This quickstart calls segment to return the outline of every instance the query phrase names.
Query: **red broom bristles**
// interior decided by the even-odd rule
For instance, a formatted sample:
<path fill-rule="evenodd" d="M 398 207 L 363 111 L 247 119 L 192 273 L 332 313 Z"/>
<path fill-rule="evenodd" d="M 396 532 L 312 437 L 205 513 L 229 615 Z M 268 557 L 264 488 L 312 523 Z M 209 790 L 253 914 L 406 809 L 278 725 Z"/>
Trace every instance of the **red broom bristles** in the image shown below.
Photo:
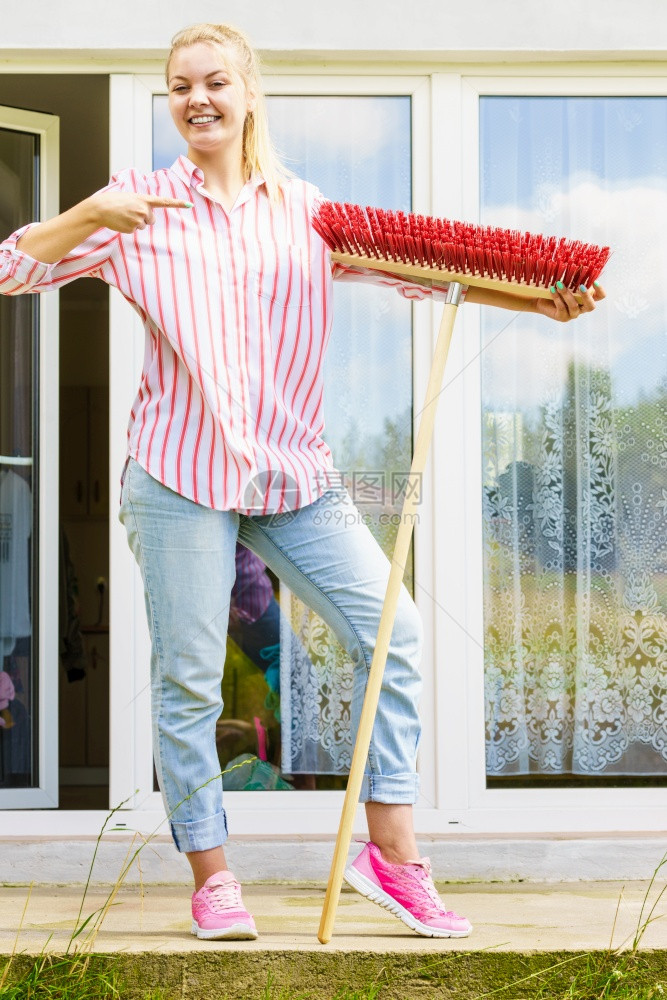
<path fill-rule="evenodd" d="M 547 289 L 559 281 L 574 292 L 583 284 L 587 289 L 598 278 L 610 255 L 610 248 L 578 241 L 430 217 L 344 203 L 322 202 L 314 215 L 313 226 L 332 251 L 370 259 L 390 261 L 460 275 L 462 280 L 477 277 Z"/>

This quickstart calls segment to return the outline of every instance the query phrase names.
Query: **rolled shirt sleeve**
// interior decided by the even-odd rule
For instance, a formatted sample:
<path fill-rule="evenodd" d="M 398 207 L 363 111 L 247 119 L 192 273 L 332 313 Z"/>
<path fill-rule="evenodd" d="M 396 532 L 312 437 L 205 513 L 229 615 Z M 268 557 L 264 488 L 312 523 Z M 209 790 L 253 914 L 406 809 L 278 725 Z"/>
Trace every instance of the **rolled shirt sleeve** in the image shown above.
<path fill-rule="evenodd" d="M 21 236 L 37 224 L 31 223 L 22 227 L 5 240 L 0 246 L 0 293 L 9 295 L 32 291 L 35 286 L 51 280 L 51 275 L 55 265 L 38 261 L 17 248 L 17 243 Z"/>

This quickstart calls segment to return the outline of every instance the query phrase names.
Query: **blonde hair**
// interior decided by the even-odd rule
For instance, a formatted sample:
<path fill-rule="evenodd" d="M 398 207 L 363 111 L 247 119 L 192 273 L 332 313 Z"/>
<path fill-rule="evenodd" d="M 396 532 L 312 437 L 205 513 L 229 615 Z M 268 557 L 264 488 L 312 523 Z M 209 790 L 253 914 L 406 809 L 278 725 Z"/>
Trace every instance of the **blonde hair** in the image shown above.
<path fill-rule="evenodd" d="M 251 90 L 256 97 L 254 109 L 246 115 L 243 133 L 243 151 L 244 173 L 246 182 L 256 172 L 260 172 L 266 183 L 269 198 L 277 202 L 282 196 L 281 183 L 293 174 L 282 163 L 273 146 L 269 132 L 265 97 L 263 91 L 259 57 L 242 31 L 225 24 L 200 23 L 181 30 L 173 37 L 166 65 L 165 74 L 168 82 L 169 66 L 175 51 L 199 43 L 206 43 L 233 50 L 236 66 L 247 90 Z"/>

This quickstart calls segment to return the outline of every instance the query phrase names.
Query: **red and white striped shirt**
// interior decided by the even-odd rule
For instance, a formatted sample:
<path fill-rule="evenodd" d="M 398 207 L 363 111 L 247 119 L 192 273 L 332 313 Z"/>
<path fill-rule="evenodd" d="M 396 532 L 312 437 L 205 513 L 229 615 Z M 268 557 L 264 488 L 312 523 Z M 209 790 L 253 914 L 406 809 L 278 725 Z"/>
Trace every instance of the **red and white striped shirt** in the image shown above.
<path fill-rule="evenodd" d="M 155 224 L 128 235 L 101 228 L 56 264 L 40 263 L 15 247 L 26 225 L 0 245 L 0 293 L 16 294 L 54 289 L 82 275 L 97 277 L 118 288 L 141 317 L 146 336 L 143 371 L 128 425 L 128 452 L 151 476 L 185 497 L 208 507 L 250 514 L 283 512 L 315 501 L 335 479 L 331 454 L 323 438 L 323 359 L 332 321 L 332 270 L 328 248 L 310 225 L 313 209 L 322 196 L 313 185 L 297 179 L 286 181 L 280 203 L 270 202 L 261 176 L 246 183 L 230 213 L 205 191 L 203 171 L 182 155 L 171 167 L 146 175 L 132 169 L 118 173 L 104 190 L 124 190 L 192 201 L 193 209 L 154 208 Z M 408 298 L 424 298 L 431 290 L 376 273 L 369 276 L 335 265 L 333 276 L 395 285 Z"/>

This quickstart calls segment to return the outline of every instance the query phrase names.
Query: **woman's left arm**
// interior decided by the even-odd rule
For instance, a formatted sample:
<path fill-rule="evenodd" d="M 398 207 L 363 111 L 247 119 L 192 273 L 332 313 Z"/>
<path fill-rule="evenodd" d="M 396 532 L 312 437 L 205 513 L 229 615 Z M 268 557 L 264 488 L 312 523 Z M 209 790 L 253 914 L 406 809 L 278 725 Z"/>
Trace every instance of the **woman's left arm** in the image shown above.
<path fill-rule="evenodd" d="M 555 286 L 550 298 L 537 297 L 533 298 L 502 291 L 489 290 L 470 285 L 465 287 L 465 301 L 478 304 L 502 308 L 517 312 L 529 312 L 543 315 L 558 322 L 566 322 L 583 314 L 594 310 L 597 302 L 605 298 L 605 292 L 601 286 L 595 285 L 590 289 L 579 289 L 580 302 L 568 288 Z M 339 262 L 333 262 L 332 271 L 334 279 L 361 282 L 395 287 L 400 294 L 409 299 L 433 298 L 443 301 L 446 297 L 446 285 L 403 277 L 376 269 L 345 265 Z"/>
<path fill-rule="evenodd" d="M 590 289 L 581 286 L 579 292 L 580 302 L 570 290 L 558 284 L 551 293 L 551 298 L 528 298 L 507 292 L 500 292 L 469 286 L 466 299 L 467 302 L 503 308 L 518 312 L 534 312 L 545 316 L 558 322 L 567 322 L 595 309 L 597 302 L 605 298 L 605 293 L 602 287 L 596 284 Z"/>

